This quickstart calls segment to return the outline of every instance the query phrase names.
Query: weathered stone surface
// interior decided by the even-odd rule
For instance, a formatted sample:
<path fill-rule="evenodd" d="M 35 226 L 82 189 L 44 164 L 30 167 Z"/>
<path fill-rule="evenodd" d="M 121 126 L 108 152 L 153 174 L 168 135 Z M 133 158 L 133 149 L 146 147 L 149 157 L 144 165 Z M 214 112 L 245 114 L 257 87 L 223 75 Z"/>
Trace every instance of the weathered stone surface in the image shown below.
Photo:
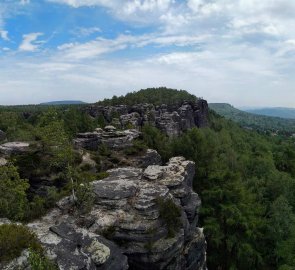
<path fill-rule="evenodd" d="M 171 158 L 166 166 L 152 165 L 142 171 L 137 168 L 119 168 L 111 170 L 108 178 L 93 182 L 93 186 L 96 196 L 96 204 L 89 216 L 95 218 L 95 222 L 88 230 L 106 234 L 108 238 L 117 243 L 128 257 L 130 268 L 139 270 L 154 269 L 206 269 L 205 260 L 206 243 L 202 230 L 197 228 L 198 212 L 201 203 L 197 194 L 192 191 L 192 180 L 194 176 L 194 163 L 180 157 Z M 181 208 L 181 225 L 173 238 L 167 238 L 168 230 L 165 223 L 161 218 L 157 201 L 159 197 L 166 199 L 171 198 Z M 193 257 L 194 252 L 199 253 Z"/>
<path fill-rule="evenodd" d="M 134 128 L 140 126 L 141 120 L 140 114 L 137 112 L 133 112 L 128 114 L 122 115 L 121 115 L 119 119 L 122 127 L 124 128 L 128 128 L 131 124 L 132 128 Z"/>
<path fill-rule="evenodd" d="M 135 128 L 139 128 L 146 124 L 152 125 L 157 127 L 169 136 L 177 136 L 184 131 L 194 127 L 206 127 L 208 124 L 208 105 L 206 100 L 198 99 L 199 100 L 188 102 L 183 102 L 182 106 L 172 105 L 168 106 L 164 104 L 156 107 L 152 104 L 139 104 L 128 107 L 127 105 L 105 107 L 92 105 L 85 109 L 92 117 L 103 117 L 107 123 L 113 123 L 115 118 L 118 126 L 125 128 L 131 125 Z M 117 123 L 118 119 L 120 123 Z"/>
<path fill-rule="evenodd" d="M 58 203 L 57 207 L 41 219 L 27 225 L 38 237 L 48 256 L 58 264 L 60 270 L 65 269 L 89 269 L 122 270 L 128 269 L 145 270 L 155 269 L 162 270 L 206 270 L 206 242 L 202 229 L 197 227 L 198 219 L 198 213 L 201 202 L 197 194 L 192 191 L 192 180 L 194 176 L 194 163 L 186 160 L 182 157 L 174 157 L 165 166 L 151 165 L 144 169 L 133 167 L 117 168 L 108 171 L 109 176 L 105 179 L 92 182 L 95 198 L 95 203 L 90 213 L 85 216 L 72 215 L 73 200 L 69 197 L 65 198 Z M 175 234 L 168 236 L 169 229 L 160 212 L 159 197 L 163 200 L 172 200 L 180 209 L 179 225 L 175 229 Z M 3 223 L 8 221 L 3 219 Z"/>
<path fill-rule="evenodd" d="M 0 166 L 5 166 L 8 162 L 5 158 L 0 157 Z"/>
<path fill-rule="evenodd" d="M 151 165 L 161 165 L 162 163 L 162 159 L 158 152 L 156 150 L 150 149 L 145 150 L 147 151 L 143 155 L 135 157 L 133 161 L 132 162 L 133 166 L 143 168 L 145 168 Z"/>
<path fill-rule="evenodd" d="M 37 235 L 49 258 L 56 262 L 60 270 L 67 269 L 87 269 L 92 270 L 96 269 L 107 270 L 123 270 L 128 269 L 128 264 L 126 256 L 124 256 L 115 244 L 96 234 L 76 225 L 77 221 L 77 217 L 71 216 L 64 213 L 69 208 L 65 205 L 70 205 L 71 200 L 62 199 L 64 200 L 60 204 L 60 209 L 56 208 L 40 220 L 26 225 Z"/>
<path fill-rule="evenodd" d="M 123 149 L 132 146 L 132 141 L 140 136 L 140 132 L 135 129 L 129 129 L 122 131 L 116 130 L 116 128 L 112 126 L 108 126 L 103 129 L 97 129 L 93 132 L 81 133 L 77 134 L 77 138 L 73 140 L 74 145 L 76 149 L 84 148 L 85 149 L 94 151 L 98 150 L 99 145 L 104 144 L 111 149 Z"/>
<path fill-rule="evenodd" d="M 0 153 L 1 153 L 5 155 L 16 154 L 22 153 L 28 151 L 30 144 L 26 142 L 8 142 L 1 145 L 0 146 Z"/>

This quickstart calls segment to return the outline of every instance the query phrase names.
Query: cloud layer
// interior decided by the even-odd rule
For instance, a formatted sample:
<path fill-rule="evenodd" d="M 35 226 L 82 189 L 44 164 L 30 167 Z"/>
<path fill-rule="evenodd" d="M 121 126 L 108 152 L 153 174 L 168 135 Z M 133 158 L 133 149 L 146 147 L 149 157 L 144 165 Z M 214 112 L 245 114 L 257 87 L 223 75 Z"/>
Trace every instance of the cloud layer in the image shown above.
<path fill-rule="evenodd" d="M 2 26 L 0 25 L 0 52 L 3 56 L 0 61 L 1 103 L 31 103 L 54 99 L 80 99 L 92 102 L 107 96 L 118 95 L 142 88 L 154 86 L 165 86 L 186 89 L 213 102 L 229 102 L 239 106 L 253 105 L 286 106 L 295 107 L 294 75 L 295 37 L 295 2 L 287 0 L 214 0 L 210 1 L 200 0 L 125 0 L 44 0 L 43 4 L 33 4 L 28 1 L 18 1 L 20 7 L 25 6 L 32 17 L 42 10 L 43 5 L 54 11 L 62 9 L 65 13 L 62 21 L 51 32 L 47 29 L 45 20 L 43 27 L 34 27 L 25 32 L 20 32 L 19 42 L 8 26 L 7 18 L 2 16 Z M 0 23 L 1 11 L 10 9 L 0 3 Z M 97 22 L 94 16 L 86 16 L 92 12 L 97 12 Z M 18 14 L 15 8 L 11 9 L 10 14 Z M 80 22 L 79 17 L 88 19 Z M 100 16 L 105 16 L 103 20 L 99 20 Z M 58 39 L 58 34 L 64 38 Z"/>

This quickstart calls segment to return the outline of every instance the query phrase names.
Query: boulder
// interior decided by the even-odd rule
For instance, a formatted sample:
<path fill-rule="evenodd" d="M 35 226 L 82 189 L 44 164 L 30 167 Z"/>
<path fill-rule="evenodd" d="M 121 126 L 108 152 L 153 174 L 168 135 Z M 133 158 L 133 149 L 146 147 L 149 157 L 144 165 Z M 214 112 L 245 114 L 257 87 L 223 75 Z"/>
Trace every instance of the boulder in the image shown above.
<path fill-rule="evenodd" d="M 103 130 L 97 129 L 93 132 L 81 133 L 77 134 L 77 138 L 73 140 L 74 145 L 76 149 L 81 149 L 81 148 L 94 151 L 98 150 L 100 145 L 104 144 L 111 149 L 124 149 L 133 146 L 133 140 L 137 139 L 141 134 L 138 130 L 134 129 L 129 129 L 122 131 L 116 130 L 116 128 L 112 126 L 108 126 Z"/>
<path fill-rule="evenodd" d="M 17 154 L 27 152 L 29 149 L 30 144 L 27 142 L 6 142 L 8 143 L 1 144 L 0 147 L 0 153 L 4 154 L 5 155 Z"/>
<path fill-rule="evenodd" d="M 136 167 L 145 168 L 151 165 L 161 165 L 162 163 L 162 159 L 158 152 L 155 150 L 151 149 L 147 149 L 145 153 L 143 155 L 137 156 L 131 161 L 132 166 Z"/>
<path fill-rule="evenodd" d="M 5 166 L 8 162 L 5 158 L 1 158 L 0 156 L 0 167 L 3 166 Z"/>

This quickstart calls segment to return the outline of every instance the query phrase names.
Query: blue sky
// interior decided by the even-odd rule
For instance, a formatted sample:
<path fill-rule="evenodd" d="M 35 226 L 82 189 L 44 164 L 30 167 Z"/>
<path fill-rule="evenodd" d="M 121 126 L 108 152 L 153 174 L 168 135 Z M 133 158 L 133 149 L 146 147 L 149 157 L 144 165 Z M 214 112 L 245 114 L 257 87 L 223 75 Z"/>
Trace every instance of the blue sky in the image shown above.
<path fill-rule="evenodd" d="M 211 102 L 226 102 L 239 106 L 282 106 L 295 107 L 295 15 L 295 1 L 289 0 L 119 0 L 0 0 L 0 104 L 23 104 L 65 99 L 76 99 L 92 102 L 114 95 L 119 95 L 142 88 L 164 86 L 186 90 Z"/>

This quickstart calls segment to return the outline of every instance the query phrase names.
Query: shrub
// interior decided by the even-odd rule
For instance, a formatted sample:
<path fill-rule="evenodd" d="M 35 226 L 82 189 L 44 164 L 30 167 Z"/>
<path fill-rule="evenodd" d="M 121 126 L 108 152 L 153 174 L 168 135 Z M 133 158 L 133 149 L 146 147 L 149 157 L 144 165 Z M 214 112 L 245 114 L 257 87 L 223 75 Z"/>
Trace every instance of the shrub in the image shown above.
<path fill-rule="evenodd" d="M 80 213 L 86 213 L 90 212 L 93 206 L 94 202 L 94 194 L 91 185 L 87 183 L 83 183 L 76 186 L 76 199 L 77 197 L 76 205 Z"/>
<path fill-rule="evenodd" d="M 29 187 L 27 180 L 21 179 L 17 171 L 17 168 L 11 165 L 7 165 L 9 166 L 4 166 L 0 167 L 0 218 L 3 217 L 8 218 L 12 220 L 22 220 L 25 218 L 28 207 L 28 202 L 27 198 L 26 193 Z"/>
<path fill-rule="evenodd" d="M 138 154 L 147 149 L 147 146 L 143 143 L 145 142 L 141 141 L 137 140 L 138 141 L 134 141 L 133 146 L 125 149 L 124 152 L 124 154 L 129 155 L 134 155 Z"/>
<path fill-rule="evenodd" d="M 109 239 L 111 239 L 114 235 L 116 231 L 116 227 L 113 225 L 112 225 L 108 227 L 103 230 L 98 234 L 100 234 L 106 238 Z"/>
<path fill-rule="evenodd" d="M 181 217 L 181 212 L 180 207 L 176 205 L 172 199 L 165 199 L 161 197 L 158 197 L 156 201 L 159 208 L 160 219 L 161 218 L 166 223 L 168 231 L 168 233 L 167 237 L 170 238 L 175 236 L 175 233 L 179 228 L 181 224 L 180 215 Z"/>
<path fill-rule="evenodd" d="M 100 180 L 108 177 L 109 175 L 109 173 L 107 172 L 101 172 L 97 174 L 98 179 L 96 180 Z"/>
<path fill-rule="evenodd" d="M 58 268 L 58 267 L 41 253 L 39 252 L 37 252 L 32 249 L 30 249 L 29 257 L 29 261 L 31 269 L 32 270 L 57 270 Z"/>
<path fill-rule="evenodd" d="M 107 145 L 103 144 L 99 146 L 99 154 L 102 156 L 107 156 L 107 157 L 111 155 L 111 152 Z"/>
<path fill-rule="evenodd" d="M 42 248 L 39 243 L 36 236 L 28 230 L 25 226 L 13 224 L 5 224 L 0 226 L 0 263 L 8 262 L 20 256 L 22 251 L 29 248 L 37 252 L 42 252 Z"/>

